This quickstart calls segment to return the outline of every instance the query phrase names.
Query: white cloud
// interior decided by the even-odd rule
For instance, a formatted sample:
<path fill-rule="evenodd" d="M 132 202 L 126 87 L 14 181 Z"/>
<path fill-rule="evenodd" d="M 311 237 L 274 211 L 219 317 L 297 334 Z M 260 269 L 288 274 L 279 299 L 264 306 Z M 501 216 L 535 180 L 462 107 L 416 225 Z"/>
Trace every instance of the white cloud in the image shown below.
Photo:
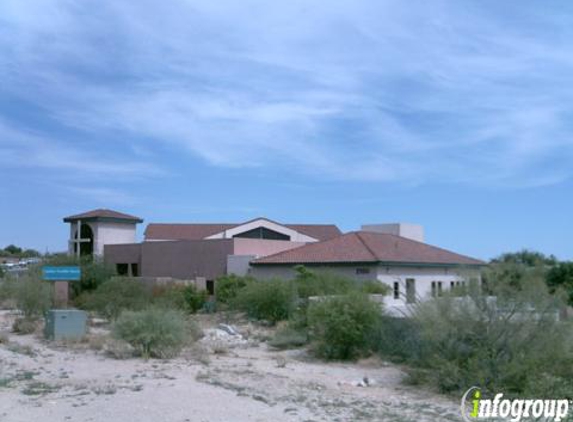
<path fill-rule="evenodd" d="M 3 168 L 19 168 L 38 169 L 50 172 L 56 171 L 61 176 L 76 180 L 88 177 L 92 179 L 115 179 L 121 177 L 129 180 L 165 174 L 163 170 L 150 162 L 124 160 L 120 157 L 115 157 L 90 150 L 89 146 L 82 145 L 74 146 L 71 142 L 66 143 L 53 139 L 46 139 L 40 135 L 11 127 L 0 119 L 0 162 Z"/>
<path fill-rule="evenodd" d="M 115 1 L 86 2 L 5 0 L 0 7 L 0 19 L 9 29 L 0 32 L 0 48 L 8 52 L 0 60 L 0 77 L 10 82 L 14 93 L 47 109 L 49 114 L 70 128 L 93 131 L 120 130 L 137 148 L 154 149 L 149 140 L 191 153 L 218 167 L 264 166 L 323 179 L 381 181 L 400 183 L 454 182 L 474 185 L 524 187 L 558 183 L 572 176 L 573 143 L 570 132 L 573 62 L 570 53 L 571 37 L 565 30 L 573 21 L 573 12 L 542 15 L 515 2 L 516 13 L 509 14 L 495 5 L 442 2 L 350 1 L 269 3 L 261 1 L 236 2 L 178 1 L 168 3 Z M 104 163 L 94 160 L 87 171 L 144 173 L 145 163 Z M 57 156 L 44 148 L 45 156 L 31 155 L 35 164 L 48 167 Z M 63 155 L 62 165 L 75 162 L 77 151 Z"/>

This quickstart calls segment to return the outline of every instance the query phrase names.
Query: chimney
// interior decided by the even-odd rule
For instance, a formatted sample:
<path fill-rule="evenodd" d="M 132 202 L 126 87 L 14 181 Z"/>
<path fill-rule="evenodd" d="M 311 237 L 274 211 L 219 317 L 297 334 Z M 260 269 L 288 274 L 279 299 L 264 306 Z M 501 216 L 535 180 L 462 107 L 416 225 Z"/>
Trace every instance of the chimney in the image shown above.
<path fill-rule="evenodd" d="M 415 224 L 405 223 L 390 223 L 386 224 L 367 224 L 361 226 L 361 230 L 364 231 L 378 233 L 391 234 L 399 236 L 420 242 L 424 242 L 424 231 L 423 226 Z"/>

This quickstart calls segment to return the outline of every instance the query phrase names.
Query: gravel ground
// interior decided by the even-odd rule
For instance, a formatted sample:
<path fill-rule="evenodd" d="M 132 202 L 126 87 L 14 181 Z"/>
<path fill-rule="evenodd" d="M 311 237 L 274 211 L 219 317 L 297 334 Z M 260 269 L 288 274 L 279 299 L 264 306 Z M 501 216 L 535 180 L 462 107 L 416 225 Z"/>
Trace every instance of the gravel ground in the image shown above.
<path fill-rule="evenodd" d="M 424 390 L 402 385 L 403 374 L 398 367 L 374 360 L 349 364 L 320 362 L 310 359 L 303 350 L 274 351 L 258 340 L 254 326 L 236 326 L 246 336 L 241 339 L 216 329 L 216 322 L 204 319 L 200 322 L 207 334 L 199 343 L 184 351 L 181 357 L 169 361 L 133 359 L 118 360 L 108 357 L 103 349 L 93 350 L 94 345 L 106 332 L 105 328 L 91 329 L 91 342 L 71 345 L 48 344 L 37 335 L 8 335 L 0 345 L 0 420 L 8 422 L 113 421 L 190 421 L 194 422 L 291 421 L 460 421 L 459 405 L 451 400 Z M 13 313 L 3 311 L 0 315 L 0 331 L 8 332 L 14 317 Z"/>

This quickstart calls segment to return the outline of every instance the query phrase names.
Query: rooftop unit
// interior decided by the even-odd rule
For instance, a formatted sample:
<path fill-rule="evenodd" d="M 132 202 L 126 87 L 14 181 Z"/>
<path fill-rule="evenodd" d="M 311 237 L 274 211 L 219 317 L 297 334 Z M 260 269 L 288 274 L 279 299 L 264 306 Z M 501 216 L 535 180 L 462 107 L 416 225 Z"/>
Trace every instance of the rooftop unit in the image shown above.
<path fill-rule="evenodd" d="M 361 226 L 361 230 L 363 231 L 379 233 L 391 234 L 399 236 L 420 242 L 424 242 L 424 230 L 423 226 L 417 224 L 403 223 L 389 223 L 385 224 L 366 224 Z"/>

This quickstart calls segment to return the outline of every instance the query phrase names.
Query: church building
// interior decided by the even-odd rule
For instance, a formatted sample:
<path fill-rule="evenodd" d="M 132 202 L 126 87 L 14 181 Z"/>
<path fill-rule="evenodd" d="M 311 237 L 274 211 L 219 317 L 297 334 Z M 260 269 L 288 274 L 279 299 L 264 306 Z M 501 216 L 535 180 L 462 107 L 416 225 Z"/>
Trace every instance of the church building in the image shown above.
<path fill-rule="evenodd" d="M 444 291 L 461 286 L 471 279 L 480 280 L 480 270 L 484 262 L 425 243 L 423 227 L 405 223 L 365 225 L 358 231 L 343 234 L 335 224 L 285 224 L 262 217 L 240 223 L 149 223 L 145 230 L 143 242 L 136 242 L 136 225 L 143 222 L 142 218 L 106 209 L 100 209 L 64 218 L 64 222 L 70 223 L 69 253 L 79 255 L 91 254 L 101 257 L 121 275 L 158 280 L 186 280 L 206 289 L 212 294 L 216 293 L 215 279 L 225 274 L 248 275 L 261 279 L 278 277 L 286 279 L 294 277 L 297 264 L 323 271 L 330 271 L 358 280 L 375 280 L 387 285 L 392 292 L 385 300 L 387 307 L 400 312 L 421 298 L 441 295 Z"/>

